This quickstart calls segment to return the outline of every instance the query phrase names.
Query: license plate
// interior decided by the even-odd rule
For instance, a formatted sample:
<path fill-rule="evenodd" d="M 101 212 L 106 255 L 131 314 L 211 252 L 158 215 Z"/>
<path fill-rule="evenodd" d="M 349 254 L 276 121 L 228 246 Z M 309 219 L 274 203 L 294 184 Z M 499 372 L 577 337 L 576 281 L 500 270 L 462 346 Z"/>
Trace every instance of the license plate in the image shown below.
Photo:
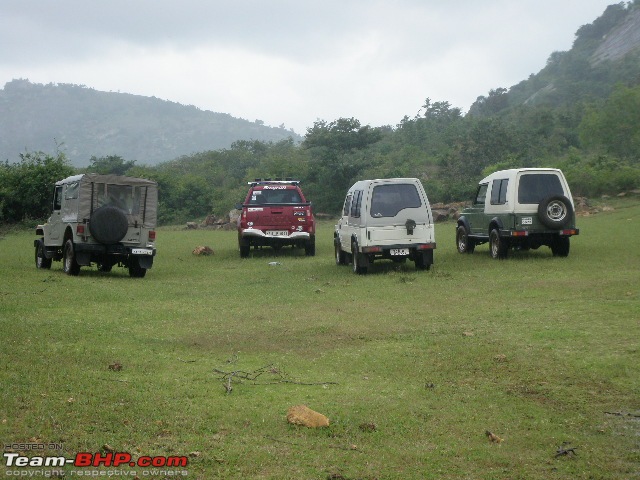
<path fill-rule="evenodd" d="M 277 230 L 273 231 L 266 231 L 266 235 L 268 236 L 279 237 L 286 237 L 289 235 L 287 230 Z"/>
<path fill-rule="evenodd" d="M 401 249 L 391 249 L 390 251 L 390 255 L 393 256 L 398 256 L 405 255 L 403 256 L 409 255 L 409 249 L 405 248 Z"/>
<path fill-rule="evenodd" d="M 521 223 L 523 225 L 532 225 L 532 217 L 523 217 Z"/>
<path fill-rule="evenodd" d="M 132 254 L 137 255 L 151 255 L 153 254 L 153 250 L 149 249 L 134 248 L 133 250 L 132 248 Z"/>

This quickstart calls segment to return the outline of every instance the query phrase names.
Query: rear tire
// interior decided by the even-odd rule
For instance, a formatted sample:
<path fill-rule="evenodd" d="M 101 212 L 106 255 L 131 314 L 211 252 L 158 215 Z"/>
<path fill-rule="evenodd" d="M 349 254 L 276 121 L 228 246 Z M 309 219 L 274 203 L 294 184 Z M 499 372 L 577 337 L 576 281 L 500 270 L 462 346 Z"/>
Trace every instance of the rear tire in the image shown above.
<path fill-rule="evenodd" d="M 426 263 L 425 259 L 425 255 L 421 253 L 418 253 L 415 259 L 414 263 L 417 270 L 429 270 L 431 266 L 431 264 Z"/>
<path fill-rule="evenodd" d="M 63 271 L 67 274 L 73 276 L 79 275 L 80 270 L 80 266 L 77 262 L 75 254 L 73 241 L 69 238 L 64 245 L 63 254 Z"/>
<path fill-rule="evenodd" d="M 242 258 L 246 258 L 249 256 L 250 252 L 250 244 L 246 241 L 240 238 L 239 243 L 240 257 Z"/>
<path fill-rule="evenodd" d="M 35 249 L 35 263 L 37 269 L 50 269 L 52 264 L 52 259 L 46 258 L 44 244 L 43 240 L 39 240 Z"/>
<path fill-rule="evenodd" d="M 563 257 L 567 257 L 569 255 L 570 247 L 570 237 L 566 236 L 556 236 L 553 241 L 550 247 L 552 251 L 553 256 Z"/>
<path fill-rule="evenodd" d="M 358 251 L 357 242 L 353 241 L 352 244 L 352 269 L 355 274 L 363 275 L 367 273 L 368 267 L 361 265 L 362 261 L 362 254 L 359 254 Z"/>
<path fill-rule="evenodd" d="M 490 231 L 490 253 L 492 258 L 497 259 L 503 259 L 507 258 L 509 246 L 507 240 L 500 237 L 498 229 L 495 228 Z"/>
<path fill-rule="evenodd" d="M 315 236 L 311 236 L 310 240 L 308 240 L 305 244 L 305 255 L 308 256 L 315 256 Z"/>
<path fill-rule="evenodd" d="M 134 257 L 130 258 L 129 265 L 128 270 L 129 268 L 129 273 L 130 277 L 135 278 L 144 278 L 146 274 L 147 269 L 141 267 L 138 258 Z"/>
<path fill-rule="evenodd" d="M 475 244 L 474 240 L 470 239 L 466 229 L 463 225 L 459 225 L 456 231 L 456 241 L 457 249 L 459 253 L 473 253 L 475 248 Z"/>
<path fill-rule="evenodd" d="M 334 240 L 335 246 L 335 259 L 336 265 L 343 265 L 347 264 L 347 258 L 346 254 L 342 249 L 339 241 L 337 238 Z"/>

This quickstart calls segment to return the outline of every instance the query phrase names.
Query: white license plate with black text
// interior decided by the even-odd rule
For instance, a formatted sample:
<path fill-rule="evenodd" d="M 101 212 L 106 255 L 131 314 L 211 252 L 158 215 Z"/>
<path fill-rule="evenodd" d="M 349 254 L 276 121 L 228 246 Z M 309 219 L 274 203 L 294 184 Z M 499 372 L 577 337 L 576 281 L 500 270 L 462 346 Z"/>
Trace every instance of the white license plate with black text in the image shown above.
<path fill-rule="evenodd" d="M 288 231 L 286 230 L 272 230 L 270 231 L 266 231 L 266 235 L 268 236 L 279 237 L 287 237 L 288 235 Z"/>
<path fill-rule="evenodd" d="M 154 252 L 150 249 L 149 249 L 136 248 L 132 249 L 132 254 L 137 255 L 152 255 L 153 253 Z"/>
<path fill-rule="evenodd" d="M 409 249 L 407 248 L 404 248 L 400 249 L 390 249 L 390 255 L 393 256 L 404 256 L 409 255 Z"/>
<path fill-rule="evenodd" d="M 521 223 L 523 225 L 532 225 L 532 217 L 523 217 Z"/>

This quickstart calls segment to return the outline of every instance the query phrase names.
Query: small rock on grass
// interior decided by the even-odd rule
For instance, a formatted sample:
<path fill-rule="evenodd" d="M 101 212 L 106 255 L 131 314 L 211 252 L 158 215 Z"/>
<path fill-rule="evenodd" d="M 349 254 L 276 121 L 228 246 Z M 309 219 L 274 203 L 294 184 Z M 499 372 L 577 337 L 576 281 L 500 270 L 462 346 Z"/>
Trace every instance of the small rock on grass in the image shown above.
<path fill-rule="evenodd" d="M 305 405 L 297 405 L 289 408 L 287 412 L 287 421 L 292 424 L 305 426 L 311 428 L 325 427 L 329 426 L 329 419 L 324 415 L 312 410 Z"/>
<path fill-rule="evenodd" d="M 207 256 L 212 255 L 215 253 L 214 252 L 210 247 L 206 246 L 198 246 L 191 252 L 195 255 L 202 256 Z"/>

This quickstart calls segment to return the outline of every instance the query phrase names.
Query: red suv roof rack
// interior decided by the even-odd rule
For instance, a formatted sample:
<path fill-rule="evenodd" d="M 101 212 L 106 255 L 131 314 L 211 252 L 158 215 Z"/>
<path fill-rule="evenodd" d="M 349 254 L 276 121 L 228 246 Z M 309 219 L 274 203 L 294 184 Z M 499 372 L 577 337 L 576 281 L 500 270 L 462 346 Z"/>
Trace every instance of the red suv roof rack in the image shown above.
<path fill-rule="evenodd" d="M 248 185 L 252 186 L 274 184 L 299 185 L 300 181 L 289 178 L 283 180 L 283 179 L 276 178 L 275 180 L 269 179 L 256 179 L 253 181 L 248 181 Z"/>

